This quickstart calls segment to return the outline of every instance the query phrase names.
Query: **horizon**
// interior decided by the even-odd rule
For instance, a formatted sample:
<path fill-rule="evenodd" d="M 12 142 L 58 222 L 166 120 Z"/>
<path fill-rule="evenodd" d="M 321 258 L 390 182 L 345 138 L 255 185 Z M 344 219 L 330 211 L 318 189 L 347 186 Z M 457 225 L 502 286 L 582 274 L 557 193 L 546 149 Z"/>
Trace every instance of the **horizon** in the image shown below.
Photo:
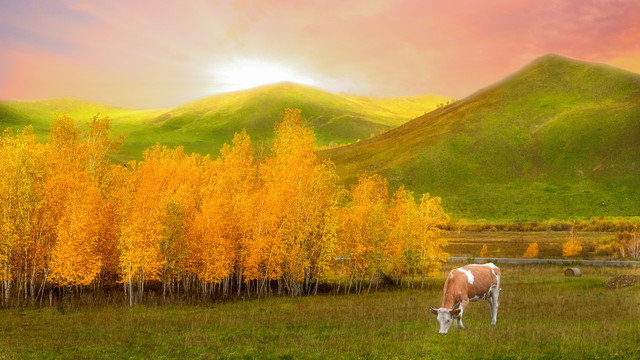
<path fill-rule="evenodd" d="M 395 2 L 382 0 L 353 3 L 310 2 L 302 4 L 284 1 L 256 4 L 242 2 L 194 2 L 183 6 L 167 3 L 129 2 L 125 3 L 61 1 L 44 3 L 10 0 L 0 17 L 0 39 L 5 45 L 0 52 L 0 99 L 29 100 L 68 97 L 132 108 L 169 108 L 200 98 L 282 82 L 292 82 L 336 93 L 378 97 L 400 97 L 430 94 L 462 98 L 513 73 L 535 59 L 550 53 L 581 61 L 607 64 L 636 73 L 640 73 L 640 31 L 633 16 L 640 11 L 640 3 L 631 1 L 586 4 L 580 1 L 559 2 L 551 0 L 516 3 L 500 0 L 460 6 L 420 1 Z"/>
<path fill-rule="evenodd" d="M 434 96 L 459 100 L 459 99 L 447 95 L 437 94 L 419 94 L 403 96 L 374 96 L 341 92 L 335 92 L 315 86 L 285 80 L 272 83 L 269 83 L 248 88 L 227 91 L 218 93 L 214 93 L 198 98 L 186 100 L 185 102 L 178 104 L 174 106 L 150 108 L 125 106 L 118 104 L 102 102 L 94 99 L 90 99 L 77 96 L 61 96 L 53 97 L 31 98 L 10 99 L 6 98 L 0 98 L 0 101 L 36 101 L 61 100 L 70 99 L 98 103 L 103 105 L 140 110 L 150 110 L 169 109 L 183 105 L 190 102 L 220 95 L 224 96 L 224 95 L 251 91 L 262 88 L 287 84 L 302 87 L 308 87 L 313 89 L 327 92 L 338 95 L 377 98 L 382 99 L 407 98 L 425 96 Z"/>
<path fill-rule="evenodd" d="M 552 53 L 548 53 L 533 59 L 533 60 L 500 79 L 496 79 L 478 88 L 462 98 L 458 98 L 444 94 L 427 93 L 402 96 L 376 96 L 342 92 L 336 92 L 311 85 L 285 80 L 258 85 L 251 87 L 209 94 L 195 99 L 189 99 L 179 104 L 173 106 L 148 108 L 137 106 L 129 106 L 118 104 L 102 102 L 98 100 L 85 98 L 78 96 L 64 96 L 36 98 L 4 99 L 0 98 L 0 101 L 36 101 L 59 100 L 69 99 L 99 103 L 103 105 L 141 110 L 152 110 L 169 109 L 183 105 L 190 102 L 220 95 L 232 94 L 251 91 L 266 87 L 275 86 L 283 84 L 289 84 L 302 87 L 309 87 L 317 90 L 329 92 L 338 95 L 367 97 L 385 99 L 418 97 L 423 96 L 439 96 L 446 97 L 457 100 L 460 100 L 473 95 L 477 92 L 500 82 L 516 74 L 534 62 L 542 58 L 549 57 L 558 57 L 567 61 L 571 61 L 589 64 L 607 66 L 626 71 L 632 74 L 640 75 L 640 73 L 604 63 L 584 61 L 574 59 L 558 54 Z"/>

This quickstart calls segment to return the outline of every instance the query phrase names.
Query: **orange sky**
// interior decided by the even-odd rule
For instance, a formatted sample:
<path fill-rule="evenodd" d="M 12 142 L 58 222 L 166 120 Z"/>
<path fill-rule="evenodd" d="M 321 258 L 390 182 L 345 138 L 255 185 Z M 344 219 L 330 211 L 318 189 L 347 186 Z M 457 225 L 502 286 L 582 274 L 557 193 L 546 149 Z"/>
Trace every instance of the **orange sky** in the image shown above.
<path fill-rule="evenodd" d="M 262 65 L 288 80 L 304 79 L 305 83 L 332 91 L 377 96 L 399 96 L 431 93 L 463 97 L 511 73 L 538 56 L 554 53 L 578 59 L 607 63 L 640 73 L 640 1 L 565 0 L 403 1 L 292 0 L 288 1 L 136 1 L 132 0 L 68 1 L 3 0 L 0 21 L 0 99 L 15 99 L 71 96 L 131 107 L 167 107 L 212 94 L 236 89 L 244 83 L 236 81 L 249 64 L 259 77 Z"/>

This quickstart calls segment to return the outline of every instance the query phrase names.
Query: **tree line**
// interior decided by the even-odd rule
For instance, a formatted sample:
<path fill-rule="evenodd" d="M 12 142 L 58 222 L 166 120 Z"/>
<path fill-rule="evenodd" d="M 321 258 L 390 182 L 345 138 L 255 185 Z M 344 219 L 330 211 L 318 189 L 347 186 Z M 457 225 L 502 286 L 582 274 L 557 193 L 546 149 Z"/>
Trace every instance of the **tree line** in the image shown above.
<path fill-rule="evenodd" d="M 425 194 L 417 198 L 403 187 L 390 194 L 386 180 L 378 176 L 363 176 L 349 189 L 341 186 L 333 163 L 319 160 L 313 152 L 314 132 L 304 125 L 299 109 L 286 109 L 276 127 L 272 149 L 256 151 L 245 131 L 235 134 L 231 145 L 225 145 L 217 158 L 185 153 L 182 147 L 170 148 L 159 145 L 145 151 L 142 160 L 117 165 L 111 160 L 122 144 L 123 137 L 110 137 L 110 119 L 95 117 L 83 125 L 65 115 L 55 117 L 46 143 L 37 142 L 30 126 L 15 134 L 8 128 L 0 140 L 0 253 L 1 303 L 4 307 L 21 304 L 39 304 L 61 290 L 97 292 L 107 288 L 122 291 L 131 306 L 143 302 L 150 286 L 165 299 L 197 295 L 203 298 L 244 294 L 255 295 L 284 294 L 295 296 L 317 293 L 320 282 L 330 276 L 337 281 L 334 288 L 340 292 L 374 291 L 384 275 L 410 287 L 438 272 L 447 255 L 441 233 L 448 221 L 438 198 Z"/>

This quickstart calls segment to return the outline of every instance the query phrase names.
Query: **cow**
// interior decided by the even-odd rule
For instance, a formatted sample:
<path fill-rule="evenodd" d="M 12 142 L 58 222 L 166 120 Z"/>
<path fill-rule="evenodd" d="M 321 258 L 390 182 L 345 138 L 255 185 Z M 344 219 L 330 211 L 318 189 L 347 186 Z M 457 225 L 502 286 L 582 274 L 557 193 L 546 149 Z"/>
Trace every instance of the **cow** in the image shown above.
<path fill-rule="evenodd" d="M 462 321 L 462 316 L 466 307 L 470 301 L 476 301 L 482 299 L 486 299 L 490 306 L 492 319 L 490 324 L 495 327 L 497 320 L 497 315 L 499 303 L 498 301 L 500 289 L 500 269 L 492 263 L 485 264 L 471 264 L 452 270 L 446 280 L 444 286 L 442 306 L 438 309 L 431 308 L 430 311 L 435 314 L 440 325 L 439 335 L 445 335 L 448 331 L 453 320 L 456 319 L 459 328 L 464 328 Z"/>

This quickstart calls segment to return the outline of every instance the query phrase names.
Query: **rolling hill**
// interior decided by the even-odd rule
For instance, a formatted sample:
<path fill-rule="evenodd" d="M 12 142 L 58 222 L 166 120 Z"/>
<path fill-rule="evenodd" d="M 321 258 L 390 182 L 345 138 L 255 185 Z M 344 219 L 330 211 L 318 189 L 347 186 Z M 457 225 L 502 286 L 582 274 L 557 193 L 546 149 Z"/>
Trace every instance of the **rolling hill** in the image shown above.
<path fill-rule="evenodd" d="M 125 134 L 125 141 L 119 161 L 141 158 L 143 150 L 157 143 L 170 146 L 184 146 L 187 152 L 209 153 L 216 154 L 225 142 L 230 142 L 234 133 L 246 128 L 255 145 L 272 139 L 275 122 L 280 120 L 282 111 L 288 107 L 301 109 L 303 115 L 316 132 L 316 145 L 321 146 L 331 146 L 366 139 L 390 129 L 436 108 L 438 104 L 453 100 L 449 97 L 434 95 L 392 98 L 378 98 L 334 93 L 307 86 L 290 83 L 279 83 L 247 90 L 216 95 L 192 101 L 171 109 L 130 109 L 72 98 L 62 98 L 39 100 L 0 101 L 0 128 L 21 128 L 32 123 L 40 140 L 45 140 L 55 113 L 65 113 L 76 120 L 87 120 L 98 113 L 109 116 L 111 120 L 114 134 Z"/>
<path fill-rule="evenodd" d="M 445 209 L 455 218 L 484 219 L 498 221 L 587 218 L 592 216 L 619 215 L 630 216 L 640 214 L 640 75 L 603 65 L 576 61 L 555 55 L 546 55 L 505 79 L 452 104 L 426 114 L 382 135 L 347 146 L 320 152 L 320 157 L 333 159 L 344 182 L 355 183 L 359 174 L 378 173 L 388 178 L 392 188 L 402 184 L 418 193 L 427 192 L 442 197 Z"/>

